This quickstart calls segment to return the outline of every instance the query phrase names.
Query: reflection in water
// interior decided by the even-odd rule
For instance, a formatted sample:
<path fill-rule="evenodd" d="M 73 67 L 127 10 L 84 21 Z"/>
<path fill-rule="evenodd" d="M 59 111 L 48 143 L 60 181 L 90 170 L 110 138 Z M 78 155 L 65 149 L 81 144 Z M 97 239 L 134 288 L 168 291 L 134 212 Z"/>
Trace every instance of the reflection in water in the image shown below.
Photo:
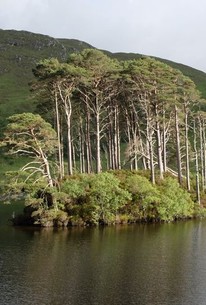
<path fill-rule="evenodd" d="M 155 225 L 138 225 L 101 228 L 73 229 L 44 229 L 40 230 L 29 228 L 16 228 L 5 226 L 0 226 L 0 271 L 1 275 L 0 288 L 0 304 L 9 305 L 18 304 L 33 305 L 37 304 L 46 305 L 70 304 L 99 305 L 133 304 L 148 305 L 168 305 L 172 304 L 205 305 L 206 293 L 204 286 L 206 281 L 206 221 L 189 221 L 175 224 Z"/>

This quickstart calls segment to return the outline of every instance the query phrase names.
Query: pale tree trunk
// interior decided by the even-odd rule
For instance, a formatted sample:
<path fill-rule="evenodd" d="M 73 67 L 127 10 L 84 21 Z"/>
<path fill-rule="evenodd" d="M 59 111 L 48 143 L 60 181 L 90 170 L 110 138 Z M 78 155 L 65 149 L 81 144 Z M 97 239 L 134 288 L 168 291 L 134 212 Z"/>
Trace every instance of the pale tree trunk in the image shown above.
<path fill-rule="evenodd" d="M 155 184 L 155 172 L 154 159 L 154 155 L 153 138 L 154 130 L 152 125 L 151 124 L 151 120 L 149 112 L 147 115 L 147 138 L 149 149 L 149 161 L 150 177 L 152 184 Z"/>
<path fill-rule="evenodd" d="M 175 108 L 175 126 L 176 142 L 176 156 L 177 160 L 178 176 L 178 181 L 181 186 L 182 183 L 182 169 L 181 158 L 180 143 L 180 139 L 179 124 L 178 113 L 178 109 L 176 105 Z"/>
<path fill-rule="evenodd" d="M 111 129 L 111 125 L 108 131 L 108 167 L 109 169 L 113 169 L 113 146 L 112 142 Z"/>
<path fill-rule="evenodd" d="M 156 129 L 157 145 L 157 150 L 158 160 L 158 164 L 160 177 L 161 181 L 164 177 L 163 176 L 163 169 L 162 154 L 162 147 L 161 136 L 160 132 L 159 123 L 157 123 L 156 127 L 157 131 Z"/>
<path fill-rule="evenodd" d="M 50 187 L 53 187 L 53 181 L 51 175 L 50 168 L 48 160 L 45 156 L 43 156 L 43 160 L 45 165 L 45 173 L 48 179 L 48 183 Z"/>
<path fill-rule="evenodd" d="M 131 115 L 130 113 L 131 120 L 132 132 L 133 142 L 134 148 L 133 146 L 134 153 L 133 151 L 134 156 L 133 161 L 133 166 L 135 170 L 138 170 L 138 158 L 137 153 L 138 147 L 137 149 L 138 143 L 138 117 L 136 109 L 134 104 L 132 101 L 131 108 Z"/>
<path fill-rule="evenodd" d="M 67 127 L 67 151 L 68 157 L 67 155 L 68 169 L 68 174 L 71 175 L 73 174 L 73 170 L 72 153 L 72 145 L 71 128 L 71 120 L 72 108 L 70 96 L 71 92 L 72 85 L 71 88 L 67 88 L 67 92 L 64 97 L 62 89 L 59 84 L 58 86 L 59 94 L 62 102 L 65 114 Z"/>
<path fill-rule="evenodd" d="M 100 145 L 101 141 L 101 136 L 103 132 L 103 126 L 99 126 L 101 125 L 101 115 L 104 109 L 105 103 L 104 99 L 100 100 L 101 94 L 96 90 L 97 86 L 97 84 L 94 86 L 96 87 L 92 94 L 91 98 L 85 93 L 82 91 L 79 92 L 83 95 L 83 100 L 90 112 L 92 112 L 94 116 L 95 128 L 95 145 L 96 153 L 95 157 L 96 161 L 96 173 L 100 173 L 102 171 L 101 160 L 101 149 Z M 87 151 L 87 153 L 91 155 L 91 146 L 90 148 L 88 144 Z M 91 138 L 90 137 L 87 132 L 87 139 Z M 91 167 L 92 163 L 90 160 L 90 165 Z M 89 123 L 88 120 L 87 123 Z"/>
<path fill-rule="evenodd" d="M 51 175 L 49 162 L 40 145 L 39 144 L 39 143 L 33 131 L 34 130 L 31 130 L 31 134 L 35 142 L 38 149 L 37 150 L 40 157 L 41 162 L 43 167 L 44 174 L 45 175 L 43 176 L 47 178 L 48 184 L 51 188 L 52 187 L 54 186 L 52 177 Z"/>
<path fill-rule="evenodd" d="M 121 169 L 121 149 L 120 144 L 121 146 L 120 134 L 119 119 L 119 112 L 118 114 L 117 129 L 117 168 L 120 169 Z"/>
<path fill-rule="evenodd" d="M 84 144 L 85 140 L 84 139 L 84 135 L 82 119 L 80 116 L 79 123 L 79 152 L 80 168 L 80 172 L 83 173 L 85 172 L 85 159 Z"/>
<path fill-rule="evenodd" d="M 148 169 L 147 166 L 147 161 L 145 155 L 146 157 L 146 154 L 144 148 L 142 137 L 141 132 L 139 125 L 138 123 L 138 131 L 139 141 L 140 149 L 140 153 L 142 156 L 142 161 L 143 167 L 146 171 Z"/>
<path fill-rule="evenodd" d="M 116 169 L 120 169 L 121 165 L 120 154 L 120 140 L 119 121 L 119 111 L 118 106 L 116 103 L 115 105 L 111 104 L 111 105 L 107 107 L 108 124 L 108 129 L 107 133 L 108 137 L 108 146 L 109 164 L 109 168 L 114 170 Z"/>
<path fill-rule="evenodd" d="M 149 130 L 149 121 L 147 117 L 146 124 L 146 147 L 147 163 L 147 168 L 151 170 L 150 154 L 150 146 L 149 139 L 150 135 Z"/>
<path fill-rule="evenodd" d="M 204 174 L 203 172 L 204 180 L 204 190 L 206 187 L 206 142 L 205 127 L 205 121 L 203 118 L 203 152 L 204 168 Z"/>
<path fill-rule="evenodd" d="M 71 144 L 72 156 L 72 161 L 73 167 L 76 171 L 76 151 L 75 146 L 73 141 Z"/>
<path fill-rule="evenodd" d="M 118 130 L 117 131 L 118 127 L 118 122 L 117 124 L 118 117 L 117 108 L 115 104 L 114 111 L 114 136 L 113 134 L 114 142 L 114 159 L 115 163 L 114 165 L 115 169 L 118 169 L 118 140 L 117 136 Z"/>
<path fill-rule="evenodd" d="M 186 158 L 186 178 L 187 188 L 189 192 L 190 190 L 190 172 L 189 155 L 189 148 L 188 131 L 188 111 L 186 107 L 187 106 L 184 106 L 185 114 L 185 142 Z"/>
<path fill-rule="evenodd" d="M 166 135 L 166 130 L 165 115 L 165 110 L 163 110 L 163 141 L 162 145 L 163 149 L 163 171 L 166 172 L 167 170 L 167 150 Z"/>
<path fill-rule="evenodd" d="M 195 164 L 196 180 L 196 199 L 199 204 L 200 204 L 200 191 L 199 174 L 199 167 L 198 156 L 197 145 L 197 141 L 196 128 L 195 119 L 194 121 L 193 129 L 194 133 L 194 146 L 195 160 Z"/>
<path fill-rule="evenodd" d="M 129 145 L 131 145 L 131 138 L 132 138 L 131 134 L 131 130 L 130 126 L 131 124 L 129 119 L 129 115 L 127 109 L 125 110 L 126 124 L 126 132 L 128 140 Z M 131 158 L 131 154 L 130 150 L 132 149 L 129 149 L 128 157 L 130 161 L 130 169 L 132 170 L 133 168 Z"/>
<path fill-rule="evenodd" d="M 202 121 L 200 117 L 198 118 L 199 128 L 199 133 L 200 149 L 200 163 L 201 169 L 200 167 L 201 173 L 201 187 L 203 191 L 205 183 L 204 178 L 204 161 L 203 144 L 203 134 Z"/>
<path fill-rule="evenodd" d="M 108 107 L 108 111 L 109 125 L 108 123 L 109 129 L 109 142 L 110 160 L 110 169 L 116 169 L 115 150 L 115 133 L 114 118 L 113 113 L 114 111 L 112 107 Z"/>
<path fill-rule="evenodd" d="M 155 176 L 154 161 L 154 155 L 153 142 L 153 138 L 151 133 L 148 143 L 149 141 L 149 148 L 150 164 L 150 170 L 151 180 L 152 184 L 155 184 Z"/>
<path fill-rule="evenodd" d="M 101 166 L 101 160 L 100 143 L 100 115 L 98 110 L 97 109 L 96 118 L 96 172 L 99 173 L 100 173 L 102 169 Z M 98 104 L 98 101 L 97 102 Z"/>
<path fill-rule="evenodd" d="M 59 178 L 62 179 L 64 175 L 64 167 L 62 155 L 62 150 L 61 135 L 60 120 L 59 111 L 58 100 L 57 93 L 55 90 L 55 101 L 56 119 L 56 126 L 57 132 L 58 150 L 58 158 L 59 174 Z"/>
<path fill-rule="evenodd" d="M 162 180 L 164 178 L 163 175 L 163 169 L 162 152 L 162 145 L 161 136 L 159 120 L 157 106 L 156 104 L 155 109 L 156 125 L 156 134 L 157 148 L 157 152 L 158 164 L 160 179 Z"/>
<path fill-rule="evenodd" d="M 62 140 L 61 138 L 62 144 L 61 153 L 62 167 L 62 174 L 64 178 L 65 175 L 64 160 L 64 147 L 63 143 L 64 143 L 63 139 L 63 135 L 62 136 Z M 63 133 L 61 130 L 61 134 L 63 134 Z"/>
<path fill-rule="evenodd" d="M 65 109 L 67 120 L 67 151 L 68 157 L 67 155 L 68 165 L 68 174 L 71 175 L 73 174 L 73 170 L 72 153 L 72 147 L 71 130 L 71 119 L 70 121 L 71 116 L 67 108 L 67 106 L 64 107 L 67 109 Z"/>
<path fill-rule="evenodd" d="M 87 173 L 91 173 L 92 171 L 92 157 L 91 148 L 90 129 L 90 119 L 91 121 L 90 115 L 90 111 L 88 106 L 86 102 L 86 163 Z"/>

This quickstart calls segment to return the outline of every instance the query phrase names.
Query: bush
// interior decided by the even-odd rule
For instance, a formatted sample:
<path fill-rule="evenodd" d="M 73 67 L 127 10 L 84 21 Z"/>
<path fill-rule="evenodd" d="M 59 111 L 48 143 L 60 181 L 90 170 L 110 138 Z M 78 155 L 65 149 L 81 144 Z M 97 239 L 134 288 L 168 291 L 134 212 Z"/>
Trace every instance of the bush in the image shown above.
<path fill-rule="evenodd" d="M 161 200 L 159 206 L 158 204 L 157 209 L 160 219 L 166 221 L 172 221 L 176 219 L 181 218 L 191 217 L 193 213 L 194 209 L 194 203 L 191 198 L 189 193 L 185 190 L 181 188 L 176 180 L 176 179 L 170 177 L 165 179 L 159 189 L 160 189 L 160 196 Z"/>
<path fill-rule="evenodd" d="M 92 177 L 91 182 L 90 194 L 89 195 L 91 204 L 95 207 L 95 213 L 92 213 L 96 216 L 96 220 L 98 218 L 100 222 L 106 223 L 113 222 L 118 211 L 122 207 L 126 204 L 128 200 L 131 200 L 131 197 L 128 191 L 120 188 L 120 182 L 113 174 L 109 173 L 101 173 Z"/>
<path fill-rule="evenodd" d="M 126 209 L 130 208 L 130 212 L 132 216 L 133 216 L 137 219 L 143 220 L 150 220 L 156 217 L 156 205 L 159 203 L 160 199 L 160 195 L 158 190 L 149 182 L 147 178 L 138 175 L 138 174 L 134 174 L 136 175 L 130 176 L 126 179 L 126 186 L 127 190 L 131 193 L 132 197 L 132 201 L 128 208 Z"/>
<path fill-rule="evenodd" d="M 94 175 L 80 175 L 74 178 L 69 178 L 62 183 L 61 190 L 69 195 L 73 203 L 68 207 L 67 205 L 67 210 L 71 216 L 75 216 L 79 215 L 83 220 L 84 222 L 89 224 L 108 223 L 115 221 L 115 217 L 118 212 L 118 209 L 122 207 L 127 201 L 131 199 L 128 191 L 124 190 L 120 187 L 120 183 L 119 179 L 115 177 L 112 173 L 102 173 Z"/>

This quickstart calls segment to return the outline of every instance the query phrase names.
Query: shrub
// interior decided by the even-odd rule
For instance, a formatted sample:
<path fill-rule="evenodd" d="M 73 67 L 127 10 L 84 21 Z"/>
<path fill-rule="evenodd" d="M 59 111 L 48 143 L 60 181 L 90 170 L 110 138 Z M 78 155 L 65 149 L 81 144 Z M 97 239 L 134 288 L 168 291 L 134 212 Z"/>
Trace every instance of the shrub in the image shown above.
<path fill-rule="evenodd" d="M 100 222 L 107 223 L 115 220 L 115 216 L 118 211 L 121 207 L 127 203 L 127 201 L 132 198 L 127 190 L 123 190 L 120 186 L 120 181 L 113 174 L 109 173 L 100 173 L 100 174 L 93 176 L 91 180 L 90 179 L 91 187 L 90 192 L 89 196 L 90 196 L 91 203 L 95 208 L 95 214 L 97 218 L 98 218 Z"/>
<path fill-rule="evenodd" d="M 161 186 L 160 187 L 160 196 L 161 200 L 159 206 L 158 204 L 157 209 L 160 219 L 166 221 L 171 221 L 180 218 L 191 217 L 194 209 L 194 203 L 191 198 L 189 193 L 185 190 L 180 187 L 178 183 L 175 178 L 168 177 L 163 181 Z"/>
<path fill-rule="evenodd" d="M 147 178 L 138 175 L 138 174 L 134 174 L 136 175 L 130 176 L 126 179 L 126 187 L 128 191 L 132 194 L 132 201 L 130 207 L 130 211 L 131 215 L 132 215 L 138 219 L 152 219 L 156 217 L 156 205 L 159 203 L 160 199 L 159 192 L 151 183 Z"/>

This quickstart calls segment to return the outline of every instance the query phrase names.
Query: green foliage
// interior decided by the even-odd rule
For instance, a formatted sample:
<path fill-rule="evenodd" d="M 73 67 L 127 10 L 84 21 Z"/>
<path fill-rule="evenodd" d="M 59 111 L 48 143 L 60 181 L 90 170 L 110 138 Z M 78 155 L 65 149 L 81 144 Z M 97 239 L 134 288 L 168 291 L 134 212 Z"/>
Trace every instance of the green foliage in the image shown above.
<path fill-rule="evenodd" d="M 115 174 L 121 181 L 122 187 L 130 192 L 132 196 L 132 200 L 130 201 L 122 208 L 121 213 L 125 217 L 130 221 L 169 221 L 173 221 L 173 220 L 191 217 L 194 215 L 204 215 L 204 208 L 201 208 L 194 204 L 190 194 L 185 189 L 181 188 L 175 178 L 168 176 L 163 181 L 159 181 L 159 185 L 154 185 L 149 181 L 149 177 L 145 178 L 145 171 L 139 172 L 116 171 Z"/>
<path fill-rule="evenodd" d="M 48 157 L 49 158 L 54 155 L 57 148 L 57 139 L 56 133 L 50 124 L 45 121 L 40 115 L 35 115 L 31 113 L 23 113 L 14 115 L 8 118 L 8 124 L 4 133 L 4 137 L 0 144 L 8 154 L 13 155 L 20 155 L 27 156 L 31 161 L 24 165 L 21 169 L 18 174 L 21 177 L 25 176 L 25 181 L 31 178 L 35 177 L 36 181 L 37 181 L 43 177 L 47 180 L 48 183 L 51 187 L 53 185 L 49 161 Z"/>
<path fill-rule="evenodd" d="M 173 177 L 167 177 L 158 185 L 152 185 L 150 181 L 138 172 L 122 171 L 118 171 L 114 173 L 108 172 L 97 174 L 81 174 L 65 178 L 57 187 L 47 187 L 43 181 L 35 185 L 27 184 L 19 184 L 25 188 L 24 192 L 26 203 L 26 215 L 30 217 L 24 217 L 27 222 L 32 218 L 34 224 L 45 226 L 87 225 L 96 225 L 100 223 L 104 224 L 133 222 L 142 221 L 172 221 L 185 218 L 205 216 L 205 209 L 199 206 L 194 204 L 188 192 L 179 186 L 178 182 Z"/>
<path fill-rule="evenodd" d="M 78 175 L 80 176 L 73 177 L 69 177 L 61 183 L 61 191 L 69 195 L 69 196 L 72 200 L 82 197 L 80 196 L 85 196 L 85 194 L 89 186 L 90 177 L 87 175 Z"/>
<path fill-rule="evenodd" d="M 95 224 L 99 222 L 108 223 L 114 220 L 116 214 L 121 207 L 130 199 L 130 195 L 127 191 L 120 188 L 120 182 L 113 174 L 109 173 L 101 173 L 97 175 L 80 175 L 75 179 L 71 178 L 64 181 L 61 187 L 62 191 L 68 194 L 72 201 L 74 205 L 70 206 L 70 213 L 73 215 L 80 215 L 85 222 Z"/>
<path fill-rule="evenodd" d="M 31 215 L 34 220 L 34 224 L 39 225 L 44 227 L 63 226 L 67 226 L 69 218 L 67 213 L 61 210 L 51 209 L 44 209 L 40 208 L 32 213 L 32 215 Z"/>
<path fill-rule="evenodd" d="M 176 219 L 182 218 L 191 217 L 194 210 L 194 203 L 191 198 L 189 193 L 185 190 L 180 187 L 177 181 L 173 178 L 170 178 L 170 177 L 165 179 L 160 187 L 160 196 L 161 200 L 160 203 L 157 207 L 157 209 L 160 219 L 166 221 L 172 221 Z"/>
<path fill-rule="evenodd" d="M 98 77 L 96 76 L 102 77 L 102 75 L 106 75 L 111 72 L 118 71 L 119 67 L 118 61 L 112 59 L 105 54 L 101 51 L 96 49 L 90 49 L 85 49 L 80 53 L 76 54 L 74 53 L 69 56 L 68 63 L 71 64 L 75 65 L 76 67 L 80 67 L 85 69 L 89 71 L 90 77 Z"/>
<path fill-rule="evenodd" d="M 56 145 L 56 133 L 50 124 L 43 120 L 39 115 L 35 115 L 31 113 L 24 113 L 20 114 L 16 114 L 8 118 L 9 123 L 6 128 L 4 136 L 4 140 L 2 141 L 2 145 L 7 145 L 9 149 L 10 154 L 18 152 L 25 155 L 30 156 L 34 156 L 38 155 L 40 147 L 47 155 L 51 155 L 55 151 Z"/>
<path fill-rule="evenodd" d="M 148 219 L 150 220 L 158 216 L 155 214 L 156 209 L 156 205 L 160 202 L 160 196 L 159 192 L 155 186 L 151 184 L 151 182 L 146 178 L 137 174 L 134 174 L 134 175 L 127 178 L 126 181 L 126 187 L 131 194 L 132 194 L 132 198 L 131 213 L 134 216 L 140 219 Z"/>
<path fill-rule="evenodd" d="M 91 182 L 90 196 L 91 202 L 98 210 L 97 214 L 100 220 L 107 223 L 111 221 L 113 217 L 117 212 L 127 201 L 131 199 L 130 195 L 127 190 L 120 189 L 120 181 L 116 178 L 110 173 L 101 173 L 94 176 Z"/>

